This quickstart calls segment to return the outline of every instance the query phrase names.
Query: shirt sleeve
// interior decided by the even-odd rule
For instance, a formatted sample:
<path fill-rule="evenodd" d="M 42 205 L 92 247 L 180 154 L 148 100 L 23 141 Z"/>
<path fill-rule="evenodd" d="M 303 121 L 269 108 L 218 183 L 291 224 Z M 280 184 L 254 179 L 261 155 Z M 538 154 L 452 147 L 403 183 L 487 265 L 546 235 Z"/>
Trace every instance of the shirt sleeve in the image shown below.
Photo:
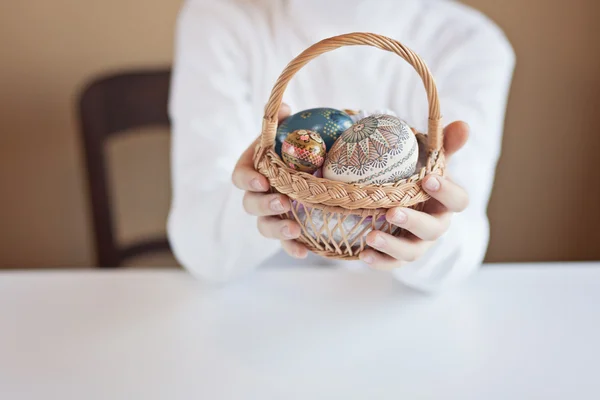
<path fill-rule="evenodd" d="M 261 131 L 257 111 L 253 109 L 249 77 L 250 61 L 248 44 L 251 40 L 252 27 L 243 11 L 225 2 L 201 2 L 187 1 L 181 10 L 176 31 L 176 50 L 171 88 L 170 111 L 172 126 L 172 202 L 167 227 L 168 235 L 175 257 L 193 275 L 211 281 L 224 281 L 250 270 L 275 253 L 280 247 L 279 242 L 265 239 L 256 233 L 256 219 L 244 213 L 242 205 L 243 192 L 236 189 L 231 182 L 231 174 L 239 156 Z"/>
<path fill-rule="evenodd" d="M 471 127 L 468 143 L 449 161 L 448 172 L 453 180 L 467 190 L 470 200 L 469 206 L 464 212 L 454 215 L 450 228 L 428 251 L 424 257 L 393 272 L 395 277 L 409 286 L 426 291 L 436 291 L 446 286 L 461 282 L 481 265 L 486 252 L 489 238 L 489 224 L 487 216 L 487 207 L 493 183 L 496 165 L 500 154 L 506 104 L 515 63 L 515 56 L 510 44 L 499 29 L 490 26 L 479 32 L 475 32 L 454 51 L 450 51 L 436 75 L 444 121 L 448 123 L 458 120 L 466 121 Z"/>

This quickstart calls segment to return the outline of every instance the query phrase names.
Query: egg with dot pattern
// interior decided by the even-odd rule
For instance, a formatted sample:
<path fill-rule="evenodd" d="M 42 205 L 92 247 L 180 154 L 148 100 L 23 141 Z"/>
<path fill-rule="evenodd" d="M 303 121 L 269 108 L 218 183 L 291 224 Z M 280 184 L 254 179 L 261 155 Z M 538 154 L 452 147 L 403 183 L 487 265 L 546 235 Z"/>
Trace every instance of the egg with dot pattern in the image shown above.
<path fill-rule="evenodd" d="M 330 148 L 339 136 L 351 126 L 353 122 L 350 116 L 346 113 L 340 110 L 329 108 L 313 108 L 296 113 L 285 119 L 279 126 L 277 130 L 275 150 L 282 157 L 282 144 L 290 133 L 302 129 L 315 132 L 320 134 L 325 144 L 326 148 Z"/>
<path fill-rule="evenodd" d="M 324 162 L 326 151 L 326 146 L 322 138 L 318 133 L 306 130 L 296 130 L 288 135 L 282 144 L 282 157 L 285 163 L 292 169 L 303 172 L 312 173 L 318 170 Z"/>

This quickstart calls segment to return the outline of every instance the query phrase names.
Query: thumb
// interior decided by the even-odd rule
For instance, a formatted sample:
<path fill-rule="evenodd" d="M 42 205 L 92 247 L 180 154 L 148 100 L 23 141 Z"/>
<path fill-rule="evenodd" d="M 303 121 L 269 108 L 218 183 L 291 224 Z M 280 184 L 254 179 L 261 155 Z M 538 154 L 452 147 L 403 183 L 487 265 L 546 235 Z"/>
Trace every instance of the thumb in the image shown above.
<path fill-rule="evenodd" d="M 450 159 L 452 155 L 453 155 L 464 146 L 468 139 L 469 135 L 470 128 L 468 124 L 462 121 L 457 121 L 448 125 L 444 130 L 444 149 L 446 160 Z"/>
<path fill-rule="evenodd" d="M 281 122 L 290 115 L 291 115 L 291 110 L 290 106 L 285 103 L 281 103 L 283 104 L 281 105 L 278 113 L 278 121 Z"/>

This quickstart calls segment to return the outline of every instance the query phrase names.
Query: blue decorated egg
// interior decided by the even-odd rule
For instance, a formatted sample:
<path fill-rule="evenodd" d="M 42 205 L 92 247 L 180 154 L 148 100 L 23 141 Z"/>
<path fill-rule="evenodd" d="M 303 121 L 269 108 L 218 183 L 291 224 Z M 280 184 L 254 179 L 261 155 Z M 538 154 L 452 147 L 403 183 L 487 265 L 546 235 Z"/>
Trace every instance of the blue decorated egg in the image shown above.
<path fill-rule="evenodd" d="M 292 115 L 283 121 L 279 126 L 277 132 L 277 137 L 275 150 L 281 157 L 281 153 L 282 144 L 290 133 L 299 130 L 306 130 L 316 132 L 323 138 L 326 148 L 330 148 L 339 136 L 351 126 L 353 122 L 350 116 L 346 113 L 342 111 L 330 108 L 315 108 L 302 111 Z"/>

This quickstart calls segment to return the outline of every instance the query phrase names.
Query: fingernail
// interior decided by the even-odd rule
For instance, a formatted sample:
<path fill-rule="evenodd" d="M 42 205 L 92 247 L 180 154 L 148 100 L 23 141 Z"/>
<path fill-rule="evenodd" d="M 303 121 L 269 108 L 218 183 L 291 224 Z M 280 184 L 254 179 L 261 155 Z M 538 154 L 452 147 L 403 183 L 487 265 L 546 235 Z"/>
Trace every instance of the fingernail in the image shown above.
<path fill-rule="evenodd" d="M 391 220 L 391 222 L 395 224 L 404 224 L 407 220 L 407 215 L 404 211 L 397 209 L 393 212 Z"/>
<path fill-rule="evenodd" d="M 385 243 L 384 239 L 379 235 L 375 235 L 369 242 L 369 246 L 370 245 L 377 248 L 382 248 Z"/>
<path fill-rule="evenodd" d="M 366 263 L 368 264 L 372 264 L 374 262 L 374 258 L 372 256 L 368 255 L 363 257 L 362 256 L 362 260 Z"/>
<path fill-rule="evenodd" d="M 281 231 L 282 235 L 287 239 L 291 239 L 295 236 L 292 235 L 288 226 L 284 226 Z"/>
<path fill-rule="evenodd" d="M 296 250 L 295 252 L 294 250 L 294 256 L 299 259 L 304 259 L 305 257 L 305 256 L 300 250 Z"/>
<path fill-rule="evenodd" d="M 440 182 L 439 178 L 431 176 L 426 180 L 424 184 L 425 188 L 430 191 L 434 192 L 439 190 L 441 185 Z"/>
<path fill-rule="evenodd" d="M 251 186 L 254 190 L 261 191 L 262 191 L 266 190 L 258 178 L 256 178 L 251 181 Z"/>
<path fill-rule="evenodd" d="M 270 209 L 276 212 L 283 212 L 284 210 L 284 208 L 282 202 L 277 198 L 270 202 Z"/>

